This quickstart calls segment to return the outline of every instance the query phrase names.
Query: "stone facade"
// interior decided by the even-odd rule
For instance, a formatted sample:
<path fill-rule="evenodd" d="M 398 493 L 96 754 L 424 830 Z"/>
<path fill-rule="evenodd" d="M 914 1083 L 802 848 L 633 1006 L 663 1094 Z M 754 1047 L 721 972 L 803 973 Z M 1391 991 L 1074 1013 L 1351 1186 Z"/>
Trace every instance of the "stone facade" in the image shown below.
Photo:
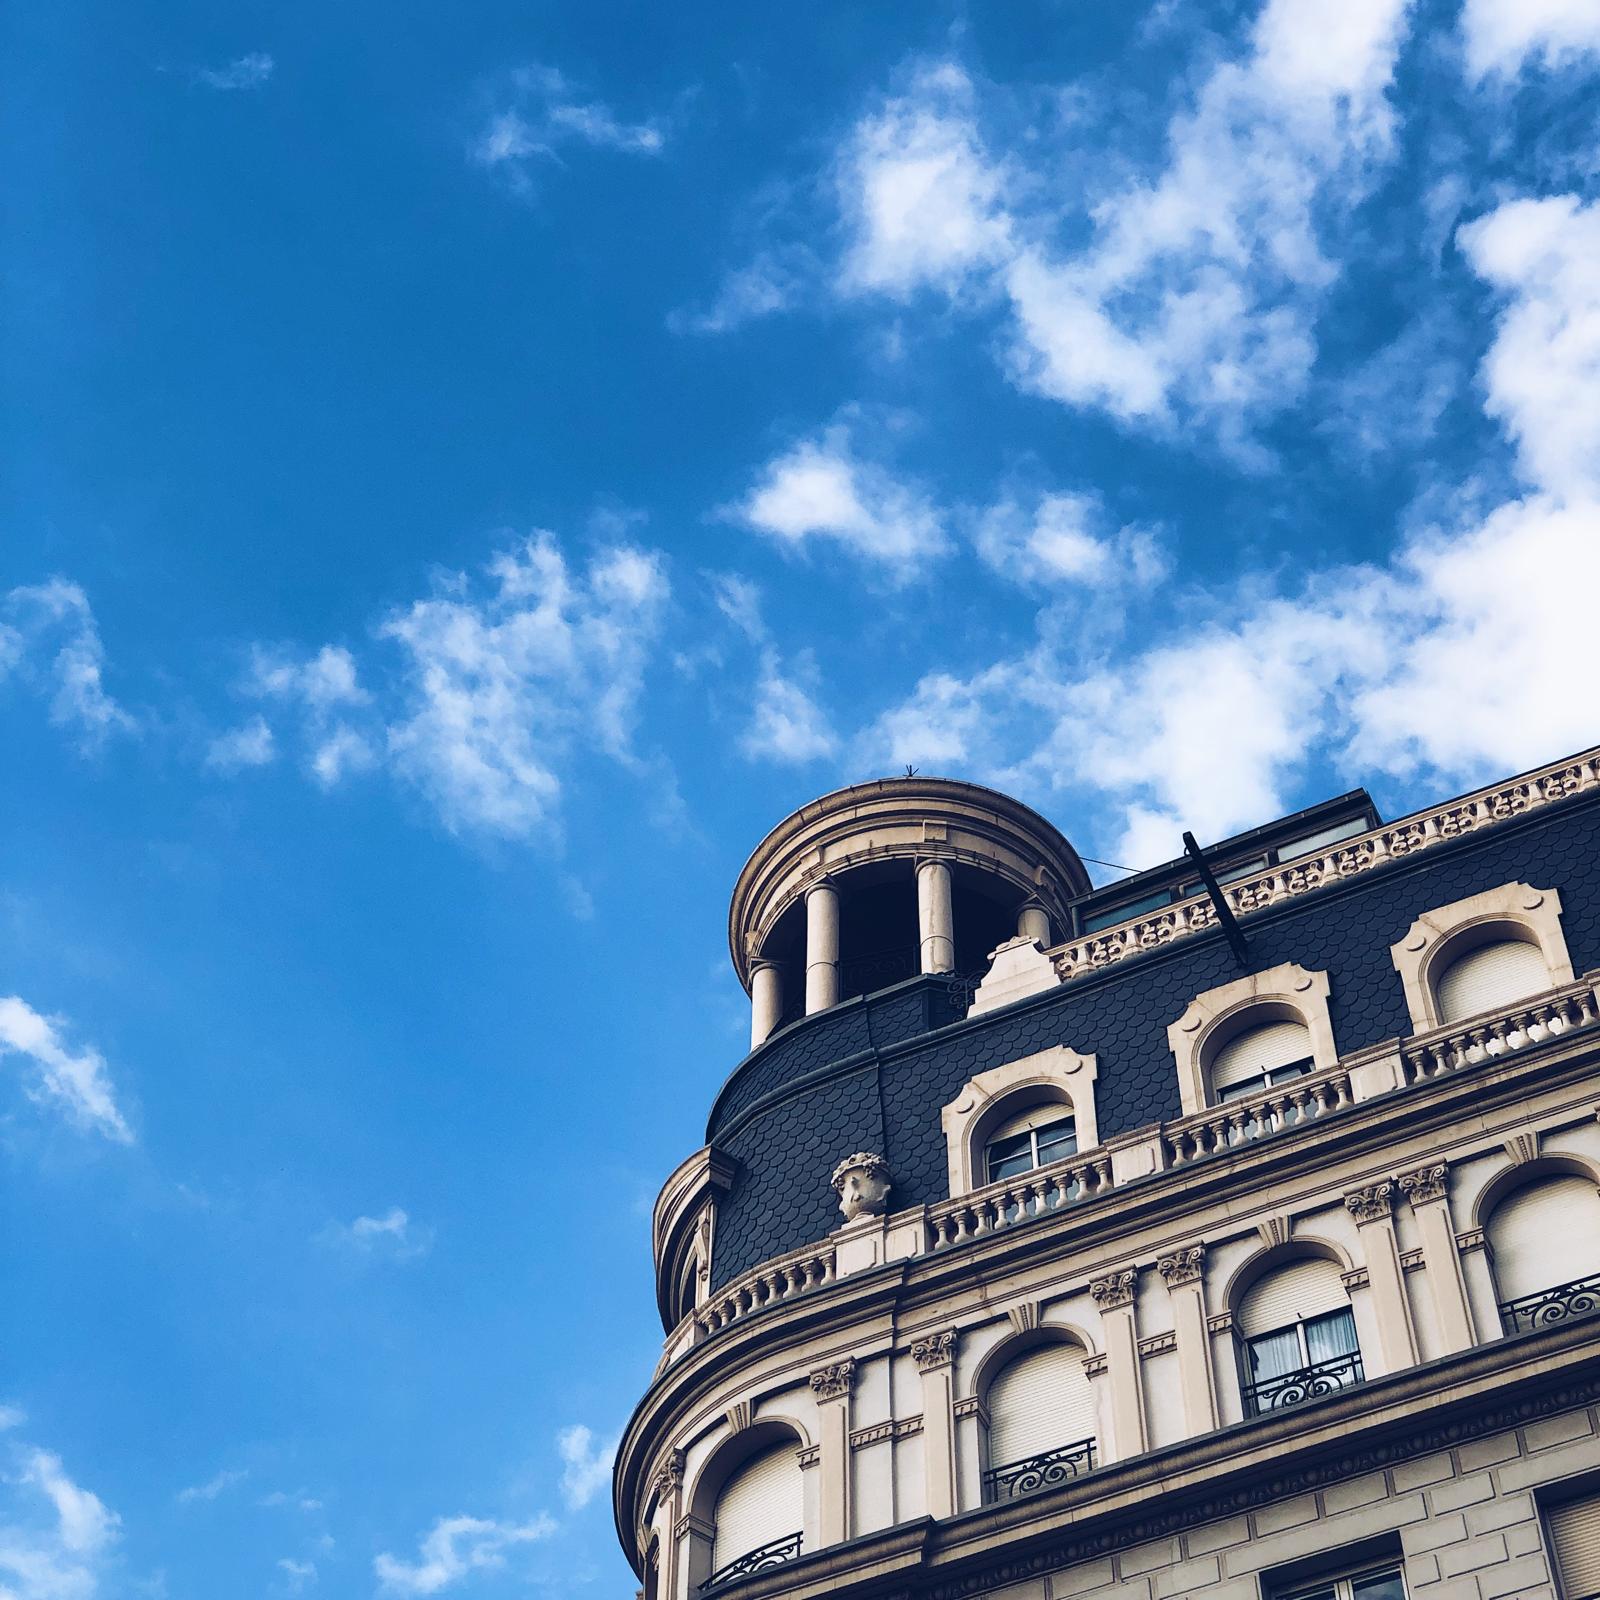
<path fill-rule="evenodd" d="M 935 977 L 809 1017 L 749 1057 L 718 1099 L 711 1144 L 672 1175 L 656 1215 L 658 1290 L 669 1335 L 657 1376 L 625 1433 L 615 1473 L 618 1530 L 650 1600 L 837 1594 L 876 1596 L 1276 1600 L 1335 1573 L 1392 1563 L 1413 1600 L 1558 1600 L 1544 1511 L 1600 1479 L 1600 1208 L 1600 972 L 1600 793 L 1586 788 L 1459 835 L 1332 890 L 1241 918 L 1277 1019 L 1281 973 L 1318 975 L 1322 1030 L 1300 1075 L 1218 1104 L 1170 1028 L 1186 1015 L 1221 1019 L 1252 995 L 1217 933 L 1120 965 L 1114 976 L 1119 1031 L 1104 1039 L 1064 1026 L 1078 986 L 1110 992 L 1108 975 L 1070 981 L 952 1026 L 934 1013 Z M 1422 917 L 1434 942 L 1450 940 L 1457 903 L 1525 905 L 1527 883 L 1550 885 L 1540 937 L 1553 987 L 1457 1023 L 1407 1013 L 1408 977 L 1389 950 Z M 1596 1297 L 1552 1281 L 1532 1311 L 1507 1307 L 1495 1250 L 1537 1246 L 1497 1234 L 1511 1198 L 1577 1178 L 1594 1211 L 1572 1216 L 1571 1277 L 1594 1271 Z M 1003 1478 L 989 1448 L 1004 1376 L 1045 1351 L 1080 1393 L 1093 1453 L 1045 1452 Z M 775 1451 L 797 1476 L 794 1519 L 767 1553 L 718 1550 L 717 1505 L 741 1469 Z M 1005 1093 L 1078 1116 L 1077 1152 L 987 1183 L 979 1159 Z M 1132 1118 L 1119 1071 L 1145 1081 L 1116 1039 L 1137 1035 L 1165 1046 L 1165 1083 Z M 1296 1301 L 1271 1298 L 1294 1271 L 1350 1340 L 1328 1359 Z M 1301 1330 L 1301 1366 L 1282 1372 L 1260 1366 L 1259 1321 Z M 892 1171 L 894 1186 L 838 1213 L 843 1179 Z M 1385 999 L 1352 993 L 1352 977 L 1378 960 L 1388 969 Z M 809 1038 L 815 1065 L 773 1078 L 771 1060 Z M 751 1224 L 774 1185 L 805 1198 Z M 771 1105 L 788 1130 L 782 1147 L 754 1137 Z M 1389 1035 L 1348 1027 L 1355 1014 L 1384 1019 Z M 870 1049 L 851 1051 L 852 1017 L 866 1026 Z"/>

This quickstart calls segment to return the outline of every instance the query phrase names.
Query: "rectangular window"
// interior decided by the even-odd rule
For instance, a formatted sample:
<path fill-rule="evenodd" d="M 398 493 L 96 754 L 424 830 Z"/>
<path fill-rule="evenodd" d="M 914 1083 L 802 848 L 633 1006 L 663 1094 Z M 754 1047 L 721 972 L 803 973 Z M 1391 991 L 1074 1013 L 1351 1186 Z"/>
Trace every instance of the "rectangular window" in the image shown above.
<path fill-rule="evenodd" d="M 1085 915 L 1081 922 L 1082 932 L 1089 933 L 1111 926 L 1169 904 L 1171 900 L 1171 891 L 1165 888 L 1143 898 Z"/>
<path fill-rule="evenodd" d="M 1273 1592 L 1273 1600 L 1407 1600 L 1401 1567 L 1397 1564 L 1349 1576 L 1325 1580 L 1312 1587 Z"/>
<path fill-rule="evenodd" d="M 1546 1524 L 1555 1559 L 1563 1600 L 1600 1600 L 1600 1493 L 1547 1507 Z"/>
<path fill-rule="evenodd" d="M 1368 830 L 1368 824 L 1365 818 L 1358 817 L 1339 823 L 1317 832 L 1283 844 L 1275 851 L 1278 862 L 1286 862 L 1318 850 L 1338 841 L 1355 836 Z"/>

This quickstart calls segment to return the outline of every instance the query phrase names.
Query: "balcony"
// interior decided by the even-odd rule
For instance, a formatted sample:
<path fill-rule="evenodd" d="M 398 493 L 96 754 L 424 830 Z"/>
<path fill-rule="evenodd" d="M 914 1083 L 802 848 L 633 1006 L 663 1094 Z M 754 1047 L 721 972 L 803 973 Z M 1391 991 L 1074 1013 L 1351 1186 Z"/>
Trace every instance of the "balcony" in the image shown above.
<path fill-rule="evenodd" d="M 1595 1313 L 1600 1307 L 1600 1275 L 1592 1275 L 1501 1304 L 1499 1308 L 1503 1330 L 1508 1336 Z"/>
<path fill-rule="evenodd" d="M 1096 1441 L 1091 1437 L 986 1472 L 982 1476 L 985 1502 L 998 1502 L 1046 1490 L 1093 1471 L 1096 1465 Z"/>
<path fill-rule="evenodd" d="M 1359 1352 L 1352 1352 L 1243 1386 L 1243 1398 L 1246 1415 L 1257 1416 L 1303 1404 L 1363 1382 L 1365 1375 Z"/>
<path fill-rule="evenodd" d="M 699 1587 L 702 1594 L 725 1585 L 748 1577 L 798 1557 L 802 1549 L 802 1533 L 795 1532 L 762 1545 L 713 1572 Z"/>

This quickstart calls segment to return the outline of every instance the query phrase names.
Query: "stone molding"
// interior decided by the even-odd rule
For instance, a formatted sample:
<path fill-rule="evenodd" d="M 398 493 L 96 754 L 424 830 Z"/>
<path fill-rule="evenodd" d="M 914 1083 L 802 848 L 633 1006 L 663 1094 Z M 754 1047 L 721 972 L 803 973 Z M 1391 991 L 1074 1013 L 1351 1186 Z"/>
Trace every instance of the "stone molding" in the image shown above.
<path fill-rule="evenodd" d="M 737 1434 L 747 1430 L 751 1425 L 753 1414 L 752 1404 L 748 1401 L 738 1401 L 731 1405 L 725 1413 L 725 1419 L 731 1432 Z"/>
<path fill-rule="evenodd" d="M 849 1437 L 849 1444 L 852 1451 L 890 1440 L 900 1440 L 923 1432 L 924 1418 L 920 1414 L 901 1419 L 885 1421 L 852 1431 Z"/>
<path fill-rule="evenodd" d="M 1463 1254 L 1487 1249 L 1487 1240 L 1483 1228 L 1473 1228 L 1456 1233 L 1457 1251 Z"/>
<path fill-rule="evenodd" d="M 1164 1254 L 1157 1259 L 1156 1268 L 1165 1286 L 1169 1290 L 1199 1281 L 1203 1275 L 1206 1247 L 1204 1243 L 1198 1243 Z"/>
<path fill-rule="evenodd" d="M 1511 928 L 1538 948 L 1545 964 L 1551 990 L 1574 982 L 1574 974 L 1561 925 L 1562 906 L 1558 890 L 1539 889 L 1523 882 L 1512 882 L 1427 911 L 1413 922 L 1404 937 L 1390 948 L 1392 962 L 1401 979 L 1415 1034 L 1427 1033 L 1446 1024 L 1437 1004 L 1437 979 L 1458 951 L 1465 953 L 1479 943 L 1493 942 L 1495 929 Z"/>
<path fill-rule="evenodd" d="M 810 1373 L 809 1381 L 814 1397 L 820 1404 L 847 1398 L 853 1389 L 857 1366 L 855 1358 L 849 1357 Z"/>
<path fill-rule="evenodd" d="M 1425 1267 L 1425 1250 L 1419 1246 L 1399 1253 L 1399 1261 L 1402 1269 L 1407 1272 L 1419 1271 Z"/>
<path fill-rule="evenodd" d="M 1344 1205 L 1359 1226 L 1389 1220 L 1392 1215 L 1394 1183 L 1387 1179 L 1358 1189 L 1344 1197 Z"/>
<path fill-rule="evenodd" d="M 1226 1311 L 1207 1318 L 1207 1333 L 1214 1335 L 1232 1333 L 1234 1321 L 1231 1311 Z"/>
<path fill-rule="evenodd" d="M 910 1355 L 920 1371 L 927 1372 L 950 1365 L 953 1361 L 958 1335 L 956 1329 L 950 1328 L 914 1341 L 910 1347 Z"/>
<path fill-rule="evenodd" d="M 1397 1182 L 1406 1200 L 1413 1206 L 1446 1200 L 1449 1164 L 1441 1162 L 1425 1166 L 1399 1176 Z"/>
<path fill-rule="evenodd" d="M 1101 1312 L 1132 1306 L 1134 1298 L 1136 1269 L 1127 1268 L 1103 1276 L 1091 1281 L 1089 1288 L 1091 1296 Z"/>
<path fill-rule="evenodd" d="M 1328 1009 L 1330 987 L 1327 972 L 1307 970 L 1296 963 L 1286 963 L 1221 984 L 1196 996 L 1166 1032 L 1176 1067 L 1183 1115 L 1195 1115 L 1214 1103 L 1208 1077 L 1211 1058 L 1235 1035 L 1259 1023 L 1289 1018 L 1302 1022 L 1309 1033 L 1315 1072 L 1335 1067 L 1339 1058 Z"/>
<path fill-rule="evenodd" d="M 952 1407 L 952 1414 L 955 1419 L 977 1418 L 984 1427 L 988 1425 L 987 1409 L 980 1397 L 970 1396 L 956 1401 Z"/>
<path fill-rule="evenodd" d="M 1138 1353 L 1141 1358 L 1150 1358 L 1176 1349 L 1177 1338 L 1174 1330 L 1167 1331 L 1142 1338 L 1138 1343 Z"/>
<path fill-rule="evenodd" d="M 1092 1379 L 1102 1376 L 1108 1371 L 1108 1357 L 1103 1353 L 1095 1353 L 1087 1356 L 1083 1359 L 1082 1365 L 1085 1375 Z"/>
<path fill-rule="evenodd" d="M 1347 1291 L 1369 1287 L 1370 1281 L 1368 1268 L 1362 1266 L 1340 1273 L 1341 1282 Z"/>

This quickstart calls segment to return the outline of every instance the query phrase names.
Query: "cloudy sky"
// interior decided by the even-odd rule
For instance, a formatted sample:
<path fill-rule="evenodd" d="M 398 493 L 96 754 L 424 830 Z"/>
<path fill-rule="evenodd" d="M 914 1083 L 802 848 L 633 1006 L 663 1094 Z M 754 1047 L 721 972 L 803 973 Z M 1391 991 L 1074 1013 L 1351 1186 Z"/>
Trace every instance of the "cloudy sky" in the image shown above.
<path fill-rule="evenodd" d="M 1594 742 L 1593 609 L 1600 575 L 1600 12 L 1590 0 L 1396 0 L 757 6 L 285 4 L 67 0 L 8 18 L 1 125 L 8 187 L 0 501 L 0 1120 L 6 1328 L 0 1409 L 0 1596 L 36 1599 L 627 1594 L 604 1491 L 610 1446 L 657 1357 L 646 1220 L 658 1180 L 691 1149 L 748 1025 L 723 949 L 726 895 L 748 848 L 788 809 L 832 785 L 916 766 L 999 784 L 1044 809 L 1087 854 L 1137 867 L 1363 782 L 1388 815 Z"/>

